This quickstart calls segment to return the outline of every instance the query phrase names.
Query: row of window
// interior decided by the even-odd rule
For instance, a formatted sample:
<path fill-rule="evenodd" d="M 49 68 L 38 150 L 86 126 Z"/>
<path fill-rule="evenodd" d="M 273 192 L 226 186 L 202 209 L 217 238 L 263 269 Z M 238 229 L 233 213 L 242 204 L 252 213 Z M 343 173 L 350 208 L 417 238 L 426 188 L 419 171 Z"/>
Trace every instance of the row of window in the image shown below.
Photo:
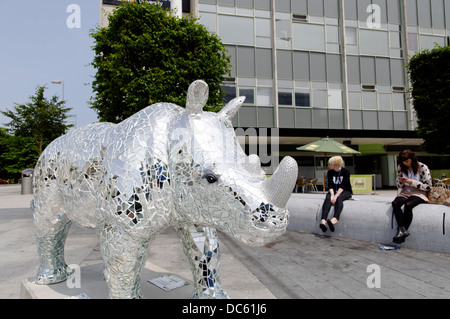
<path fill-rule="evenodd" d="M 325 21 L 320 17 L 307 17 L 308 22 L 314 19 L 314 23 L 299 23 L 292 19 L 292 15 L 287 13 L 279 16 L 276 23 L 278 49 L 316 51 L 334 53 L 341 53 L 341 44 L 338 19 L 329 18 Z M 200 14 L 200 21 L 210 32 L 218 34 L 224 43 L 269 48 L 273 47 L 271 35 L 272 29 L 270 17 L 250 17 L 218 14 L 214 12 L 202 12 Z M 377 28 L 363 28 L 357 20 L 345 20 L 346 49 L 349 54 L 354 54 L 380 56 L 387 56 L 400 58 L 404 56 L 402 49 L 402 41 L 401 26 L 394 24 L 384 25 Z M 430 30 L 430 34 L 419 34 L 420 30 L 415 27 L 411 27 L 417 32 L 409 32 L 410 50 L 415 51 L 419 49 L 429 49 L 434 47 L 434 43 L 444 44 L 447 38 L 445 30 L 436 31 Z"/>
<path fill-rule="evenodd" d="M 339 0 L 275 0 L 275 9 L 277 13 L 290 12 L 301 14 L 329 17 L 339 17 Z M 217 5 L 223 8 L 222 10 L 227 10 L 226 7 L 234 8 L 236 11 L 249 10 L 266 10 L 271 11 L 272 7 L 271 0 L 199 0 L 199 4 L 206 4 Z M 371 4 L 371 1 L 361 0 L 345 0 L 346 13 L 353 16 L 353 12 L 359 12 L 360 19 L 367 19 L 367 6 Z M 390 12 L 397 12 L 390 15 L 396 15 L 398 20 L 400 15 L 399 10 L 398 0 L 378 0 L 383 11 L 382 15 L 384 19 L 386 18 L 388 7 Z"/>
<path fill-rule="evenodd" d="M 401 4 L 401 0 L 344 0 L 345 15 L 347 19 L 366 21 L 370 17 L 374 17 L 379 18 L 379 22 L 383 24 L 389 23 L 398 24 L 402 24 Z M 450 28 L 450 0 L 406 0 L 406 12 L 408 25 L 415 26 L 431 27 L 441 29 Z M 275 0 L 275 8 L 276 12 L 283 13 L 283 12 L 326 17 L 332 17 L 336 18 L 340 16 L 339 0 Z M 245 12 L 249 13 L 253 10 L 272 10 L 271 0 L 199 0 L 200 9 L 204 5 L 217 5 L 229 13 L 234 14 L 241 12 Z"/>
<path fill-rule="evenodd" d="M 278 105 L 282 107 L 313 107 L 335 109 L 343 109 L 343 98 L 341 89 L 334 89 L 325 83 L 317 83 L 315 89 L 292 89 L 280 88 L 278 92 Z M 374 87 L 364 87 L 358 91 L 356 86 L 350 86 L 348 94 L 348 105 L 349 109 L 360 110 L 388 110 L 405 111 L 405 95 L 401 88 L 398 88 L 392 92 L 390 87 L 386 87 L 380 86 L 377 91 Z M 274 106 L 273 99 L 274 93 L 272 87 L 251 87 L 227 85 L 222 86 L 226 94 L 224 103 L 227 103 L 237 96 L 246 96 L 245 104 L 263 106 Z"/>
<path fill-rule="evenodd" d="M 324 82 L 343 83 L 343 74 L 342 57 L 338 54 L 329 54 L 314 52 L 277 50 L 277 79 L 289 81 L 292 87 L 293 85 L 292 81 L 315 82 Z M 382 85 L 405 86 L 405 72 L 403 59 L 392 59 L 381 57 L 348 55 L 347 60 L 348 82 L 369 85 Z M 239 78 L 262 79 L 273 79 L 273 58 L 271 49 L 236 46 L 226 46 L 228 53 L 231 57 L 231 76 Z M 250 82 L 250 86 L 255 84 Z"/>

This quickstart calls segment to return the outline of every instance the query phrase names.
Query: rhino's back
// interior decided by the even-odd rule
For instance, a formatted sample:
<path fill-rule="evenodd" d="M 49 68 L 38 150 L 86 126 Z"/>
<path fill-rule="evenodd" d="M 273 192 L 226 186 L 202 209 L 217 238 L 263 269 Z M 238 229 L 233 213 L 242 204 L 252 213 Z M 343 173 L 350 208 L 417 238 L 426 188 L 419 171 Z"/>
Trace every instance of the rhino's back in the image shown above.
<path fill-rule="evenodd" d="M 53 141 L 44 151 L 38 161 L 37 170 L 46 170 L 45 174 L 50 175 L 53 179 L 68 171 L 76 170 L 87 175 L 92 171 L 93 166 L 103 165 L 105 159 L 110 160 L 120 158 L 124 160 L 130 160 L 132 153 L 137 153 L 139 148 L 146 147 L 149 152 L 154 152 L 161 148 L 160 146 L 166 137 L 168 119 L 181 113 L 183 109 L 177 105 L 166 103 L 158 103 L 144 109 L 118 124 L 108 123 L 94 123 L 75 129 Z"/>
<path fill-rule="evenodd" d="M 39 198 L 40 190 L 45 189 L 49 183 L 56 185 L 54 195 L 58 197 L 69 218 L 87 227 L 95 227 L 101 217 L 93 213 L 101 206 L 110 205 L 99 198 L 111 198 L 112 194 L 120 194 L 120 200 L 127 201 L 135 197 L 136 187 L 143 189 L 148 181 L 142 179 L 149 163 L 165 167 L 167 163 L 167 153 L 166 148 L 168 124 L 173 116 L 177 116 L 183 112 L 182 108 L 173 104 L 165 103 L 159 103 L 146 108 L 118 124 L 104 123 L 96 123 L 74 130 L 52 142 L 43 153 L 38 162 L 35 175 L 35 187 Z M 169 194 L 159 194 L 165 196 Z"/>

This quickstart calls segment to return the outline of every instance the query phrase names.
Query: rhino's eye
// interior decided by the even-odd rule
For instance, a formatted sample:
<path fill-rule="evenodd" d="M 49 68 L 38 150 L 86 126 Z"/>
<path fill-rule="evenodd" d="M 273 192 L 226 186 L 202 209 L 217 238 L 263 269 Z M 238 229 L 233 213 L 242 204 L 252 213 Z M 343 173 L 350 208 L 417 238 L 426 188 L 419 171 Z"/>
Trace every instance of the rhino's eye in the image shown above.
<path fill-rule="evenodd" d="M 210 174 L 205 175 L 205 177 L 209 184 L 210 182 L 211 184 L 216 182 L 218 179 L 215 175 L 210 173 Z"/>

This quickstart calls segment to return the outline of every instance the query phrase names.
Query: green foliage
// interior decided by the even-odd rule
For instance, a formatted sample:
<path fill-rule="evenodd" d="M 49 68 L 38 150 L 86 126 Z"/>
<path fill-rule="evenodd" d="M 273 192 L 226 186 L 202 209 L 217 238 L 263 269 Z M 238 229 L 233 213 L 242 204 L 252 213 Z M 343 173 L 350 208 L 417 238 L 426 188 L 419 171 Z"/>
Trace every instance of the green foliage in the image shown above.
<path fill-rule="evenodd" d="M 33 168 L 38 159 L 38 154 L 36 150 L 36 145 L 34 139 L 31 137 L 27 137 L 7 135 L 0 136 L 0 148 L 2 151 L 0 158 L 1 168 L 0 173 L 2 178 L 13 178 L 18 179 L 22 171 L 26 168 Z"/>
<path fill-rule="evenodd" d="M 177 18 L 158 6 L 145 3 L 124 2 L 110 15 L 108 27 L 92 30 L 91 35 L 95 41 L 95 56 L 92 64 L 97 70 L 92 86 L 96 96 L 91 99 L 91 107 L 98 112 L 99 121 L 119 122 L 152 103 L 169 102 L 185 106 L 187 89 L 193 80 L 202 79 L 209 85 L 209 106 L 215 107 L 223 103 L 223 90 L 219 87 L 230 70 L 230 57 L 225 54 L 225 47 L 217 36 L 208 32 L 206 28 L 193 18 Z"/>
<path fill-rule="evenodd" d="M 45 147 L 52 141 L 63 134 L 72 126 L 65 123 L 67 117 L 66 113 L 72 108 L 64 108 L 64 101 L 58 101 L 58 97 L 54 96 L 49 100 L 44 96 L 45 86 L 38 86 L 35 95 L 28 97 L 31 101 L 25 104 L 17 104 L 16 102 L 13 110 L 0 111 L 12 120 L 6 125 L 8 129 L 1 129 L 0 132 L 0 164 L 3 170 L 11 174 L 16 174 L 28 167 L 34 167 L 37 160 Z"/>
<path fill-rule="evenodd" d="M 413 56 L 407 66 L 411 78 L 412 88 L 411 92 L 415 110 L 417 114 L 418 122 L 418 133 L 425 141 L 423 147 L 428 152 L 438 154 L 450 154 L 450 50 L 450 46 L 442 47 L 436 46 L 434 49 L 421 51 Z"/>

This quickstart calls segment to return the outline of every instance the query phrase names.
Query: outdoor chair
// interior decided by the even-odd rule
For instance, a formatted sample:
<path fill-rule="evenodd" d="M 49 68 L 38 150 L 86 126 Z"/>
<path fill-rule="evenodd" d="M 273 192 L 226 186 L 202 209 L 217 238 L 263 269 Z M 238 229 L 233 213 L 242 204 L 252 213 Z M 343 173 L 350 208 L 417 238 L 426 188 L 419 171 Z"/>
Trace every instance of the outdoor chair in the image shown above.
<path fill-rule="evenodd" d="M 442 179 L 433 178 L 433 182 L 434 186 L 439 187 L 445 187 L 445 185 Z"/>
<path fill-rule="evenodd" d="M 298 193 L 298 190 L 301 186 L 302 192 L 303 194 L 305 191 L 305 189 L 306 183 L 304 178 L 298 178 L 296 184 L 295 188 L 295 192 Z"/>
<path fill-rule="evenodd" d="M 445 188 L 450 189 L 450 178 L 447 178 L 441 181 L 443 182 Z"/>
<path fill-rule="evenodd" d="M 310 181 L 305 184 L 307 185 L 305 185 L 308 190 L 314 191 L 318 192 L 317 184 L 318 180 L 318 178 L 314 178 L 316 179 L 311 179 Z"/>

